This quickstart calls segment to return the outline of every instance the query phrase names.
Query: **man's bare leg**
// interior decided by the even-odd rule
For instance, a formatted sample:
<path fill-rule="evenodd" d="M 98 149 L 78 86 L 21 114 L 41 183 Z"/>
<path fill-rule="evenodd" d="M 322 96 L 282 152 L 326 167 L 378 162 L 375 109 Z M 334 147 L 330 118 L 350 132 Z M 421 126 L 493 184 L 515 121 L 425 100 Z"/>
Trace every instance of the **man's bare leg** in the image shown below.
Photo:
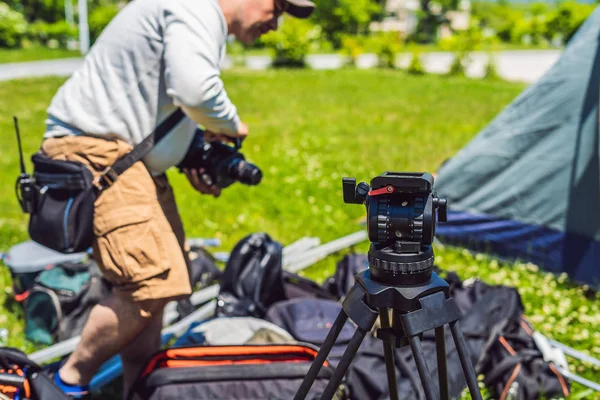
<path fill-rule="evenodd" d="M 59 376 L 65 383 L 73 385 L 87 385 L 102 364 L 128 344 L 146 328 L 152 321 L 151 315 L 143 310 L 153 310 L 152 314 L 160 314 L 167 300 L 149 300 L 139 303 L 124 300 L 120 297 L 113 294 L 107 300 L 93 308 L 83 330 L 81 340 L 74 351 L 59 371 Z"/>
<path fill-rule="evenodd" d="M 152 316 L 151 321 L 143 331 L 125 347 L 120 352 L 123 368 L 123 399 L 127 398 L 129 390 L 135 381 L 148 358 L 160 349 L 161 343 L 161 334 L 163 313 L 161 311 Z"/>

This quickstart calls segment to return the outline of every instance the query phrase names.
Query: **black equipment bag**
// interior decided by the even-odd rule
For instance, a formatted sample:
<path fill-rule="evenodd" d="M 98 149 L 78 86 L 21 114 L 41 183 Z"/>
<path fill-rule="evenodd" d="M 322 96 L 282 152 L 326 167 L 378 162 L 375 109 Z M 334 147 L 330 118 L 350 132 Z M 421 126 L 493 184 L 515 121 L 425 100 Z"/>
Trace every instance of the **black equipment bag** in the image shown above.
<path fill-rule="evenodd" d="M 8 347 L 0 347 L 0 394 L 9 399 L 29 400 L 69 400 L 68 396 L 62 392 L 43 371 L 41 367 L 31 360 L 21 351 L 17 349 Z"/>
<path fill-rule="evenodd" d="M 266 315 L 265 319 L 281 327 L 291 334 L 296 340 L 314 345 L 318 347 L 322 346 L 331 327 L 342 309 L 342 304 L 334 300 L 306 297 L 292 299 L 278 302 L 271 306 Z M 357 327 L 351 321 L 347 319 L 328 356 L 331 363 L 335 366 L 339 362 Z"/>
<path fill-rule="evenodd" d="M 265 233 L 253 233 L 244 238 L 234 246 L 226 265 L 221 280 L 216 312 L 217 316 L 252 316 L 262 318 L 270 305 L 285 298 L 282 274 L 282 245 Z"/>
<path fill-rule="evenodd" d="M 279 301 L 302 297 L 309 297 L 330 299 L 334 298 L 327 289 L 310 280 L 293 273 L 282 270 L 282 245 L 265 233 L 254 233 L 245 237 L 234 246 L 224 271 L 220 278 L 220 291 L 217 308 L 217 316 L 243 316 L 264 317 L 269 307 Z"/>
<path fill-rule="evenodd" d="M 337 300 L 335 296 L 331 294 L 329 290 L 325 287 L 320 285 L 312 280 L 287 271 L 282 272 L 283 285 L 286 299 L 305 298 L 312 298 Z"/>
<path fill-rule="evenodd" d="M 525 319 L 521 318 L 520 323 L 515 319 L 511 319 L 494 340 L 490 342 L 480 361 L 479 369 L 484 375 L 484 382 L 496 399 L 503 400 L 507 398 L 522 400 L 545 398 L 568 397 L 570 392 L 570 383 L 559 371 L 553 363 L 544 361 L 542 354 L 533 340 L 533 330 Z"/>
<path fill-rule="evenodd" d="M 368 258 L 366 254 L 348 253 L 342 259 L 337 262 L 335 274 L 328 278 L 325 283 L 325 287 L 336 299 L 343 299 L 354 285 L 355 283 L 355 277 L 358 273 L 363 271 L 368 268 Z"/>
<path fill-rule="evenodd" d="M 93 231 L 94 203 L 102 191 L 111 186 L 122 173 L 148 153 L 154 145 L 159 141 L 176 125 L 181 121 L 184 115 L 180 108 L 176 110 L 146 138 L 133 149 L 95 179 L 88 167 L 81 163 L 72 161 L 53 160 L 40 151 L 31 156 L 34 169 L 32 179 L 27 175 L 21 158 L 21 174 L 17 180 L 17 196 L 23 211 L 30 214 L 29 227 L 29 236 L 35 241 L 49 248 L 62 253 L 73 253 L 85 251 L 91 247 L 94 236 Z"/>
<path fill-rule="evenodd" d="M 140 398 L 151 400 L 182 399 L 207 400 L 288 400 L 293 398 L 317 353 L 316 349 L 308 345 L 299 343 L 295 344 L 224 346 L 205 346 L 173 348 L 161 351 L 153 356 L 146 364 L 129 394 L 128 399 Z M 326 363 L 320 371 L 306 399 L 318 399 L 332 375 L 333 369 Z M 345 395 L 342 386 L 335 398 L 342 399 Z"/>

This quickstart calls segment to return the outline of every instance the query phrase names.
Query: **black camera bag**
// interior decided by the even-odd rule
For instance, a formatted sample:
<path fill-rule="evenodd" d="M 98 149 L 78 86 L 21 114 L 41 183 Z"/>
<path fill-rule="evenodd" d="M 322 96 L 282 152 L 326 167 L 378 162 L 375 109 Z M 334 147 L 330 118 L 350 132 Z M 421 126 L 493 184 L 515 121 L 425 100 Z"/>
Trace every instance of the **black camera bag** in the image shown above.
<path fill-rule="evenodd" d="M 184 115 L 180 108 L 166 119 L 146 138 L 95 180 L 88 167 L 81 163 L 72 161 L 54 160 L 39 152 L 31 156 L 34 167 L 33 178 L 33 193 L 28 197 L 33 207 L 22 208 L 30 213 L 29 232 L 31 239 L 49 248 L 62 253 L 74 253 L 89 250 L 94 237 L 93 229 L 94 203 L 102 191 L 111 186 L 124 171 L 147 154 L 155 144 L 159 141 L 176 125 L 181 121 Z M 16 183 L 21 186 L 21 199 L 26 191 L 23 187 L 22 175 Z"/>
<path fill-rule="evenodd" d="M 179 399 L 184 400 L 285 400 L 292 399 L 302 382 L 317 354 L 317 350 L 313 345 L 302 343 L 289 344 L 277 343 L 276 344 L 252 345 L 198 346 L 175 347 L 163 350 L 155 354 L 147 361 L 127 397 L 128 400 L 139 398 L 153 400 Z M 325 362 L 307 396 L 311 400 L 319 398 L 333 374 L 333 368 L 329 363 Z M 347 398 L 346 388 L 341 384 L 333 398 L 339 400 Z"/>
<path fill-rule="evenodd" d="M 40 151 L 32 156 L 32 162 L 34 166 L 35 193 L 34 202 L 34 208 L 29 221 L 29 232 L 31 239 L 49 248 L 65 253 L 81 252 L 90 247 L 93 237 L 93 227 L 94 205 L 97 193 L 93 185 L 93 177 L 91 172 L 84 164 L 72 161 L 52 160 Z"/>

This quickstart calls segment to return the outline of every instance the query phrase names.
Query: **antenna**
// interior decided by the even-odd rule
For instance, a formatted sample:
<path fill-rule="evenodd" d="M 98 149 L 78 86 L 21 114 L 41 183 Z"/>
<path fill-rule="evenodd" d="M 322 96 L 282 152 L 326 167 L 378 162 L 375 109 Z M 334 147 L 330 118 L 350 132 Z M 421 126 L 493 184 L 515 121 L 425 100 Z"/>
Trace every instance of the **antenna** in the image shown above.
<path fill-rule="evenodd" d="M 20 160 L 20 165 L 21 173 L 26 175 L 26 171 L 23 156 L 21 142 L 20 133 L 18 124 L 18 120 L 16 116 L 13 116 L 18 145 Z"/>

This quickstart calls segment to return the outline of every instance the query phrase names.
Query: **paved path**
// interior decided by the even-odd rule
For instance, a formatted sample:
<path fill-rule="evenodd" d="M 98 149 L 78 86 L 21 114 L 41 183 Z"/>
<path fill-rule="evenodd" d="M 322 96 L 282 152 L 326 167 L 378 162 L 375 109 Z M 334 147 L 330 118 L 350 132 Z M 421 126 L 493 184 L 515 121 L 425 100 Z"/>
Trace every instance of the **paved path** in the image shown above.
<path fill-rule="evenodd" d="M 504 51 L 496 53 L 495 60 L 499 75 L 508 80 L 530 83 L 534 82 L 538 79 L 560 58 L 560 50 L 523 50 L 521 51 Z M 81 65 L 81 58 L 66 59 L 6 64 L 0 64 L 0 81 L 28 77 L 36 77 L 52 75 L 57 76 L 68 76 Z M 430 73 L 443 73 L 447 71 L 453 59 L 452 53 L 434 52 L 421 54 L 423 66 Z M 343 66 L 343 57 L 333 54 L 318 54 L 308 56 L 307 62 L 313 69 L 335 69 Z M 488 57 L 487 53 L 473 53 L 471 63 L 466 74 L 473 77 L 482 77 Z M 270 64 L 271 60 L 269 56 L 247 56 L 246 61 L 246 68 L 259 70 L 267 68 Z M 363 54 L 357 61 L 357 68 L 372 68 L 378 63 L 375 54 Z M 411 58 L 411 54 L 402 54 L 397 57 L 397 65 L 401 67 L 407 67 Z M 231 67 L 231 60 L 226 60 L 225 68 Z"/>
<path fill-rule="evenodd" d="M 53 76 L 70 76 L 81 64 L 82 60 L 79 58 L 71 58 L 67 59 L 63 59 L 39 61 L 30 62 L 14 63 L 0 64 L 0 81 L 14 79 L 30 77 Z"/>

